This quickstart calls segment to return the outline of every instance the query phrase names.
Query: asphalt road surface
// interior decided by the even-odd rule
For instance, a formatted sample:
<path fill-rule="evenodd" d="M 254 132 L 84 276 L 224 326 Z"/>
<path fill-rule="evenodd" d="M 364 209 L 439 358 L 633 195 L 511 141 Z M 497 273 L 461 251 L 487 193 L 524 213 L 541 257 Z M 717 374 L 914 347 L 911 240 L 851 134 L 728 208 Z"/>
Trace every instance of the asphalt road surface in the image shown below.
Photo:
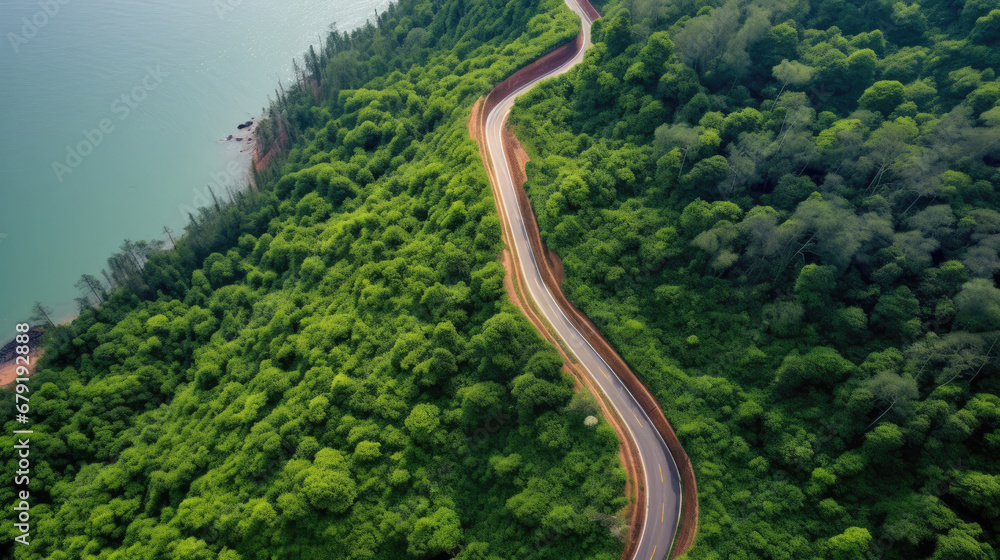
<path fill-rule="evenodd" d="M 506 213 L 518 262 L 530 295 L 539 310 L 601 388 L 622 419 L 638 448 L 645 475 L 646 509 L 640 541 L 634 558 L 638 560 L 663 559 L 669 553 L 677 529 L 681 504 L 681 490 L 677 467 L 665 443 L 640 405 L 609 366 L 570 322 L 543 282 L 524 224 L 501 139 L 501 129 L 517 96 L 531 88 L 538 81 L 567 71 L 583 59 L 584 53 L 590 46 L 590 20 L 575 0 L 566 0 L 567 5 L 581 17 L 585 38 L 582 47 L 570 61 L 513 92 L 497 104 L 487 117 L 485 127 L 486 146 L 494 165 L 503 207 Z"/>

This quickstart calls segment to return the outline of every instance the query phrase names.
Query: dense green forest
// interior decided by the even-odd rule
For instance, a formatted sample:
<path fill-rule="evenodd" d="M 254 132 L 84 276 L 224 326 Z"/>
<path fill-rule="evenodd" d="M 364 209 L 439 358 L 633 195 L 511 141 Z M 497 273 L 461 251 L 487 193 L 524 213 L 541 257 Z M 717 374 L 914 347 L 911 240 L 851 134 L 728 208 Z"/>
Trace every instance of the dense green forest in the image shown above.
<path fill-rule="evenodd" d="M 618 460 L 618 438 L 599 415 L 593 399 L 561 371 L 561 358 L 506 299 L 500 263 L 501 226 L 467 121 L 472 102 L 514 70 L 577 35 L 579 20 L 559 1 L 400 0 L 368 26 L 350 33 L 334 33 L 307 54 L 292 87 L 281 86 L 261 133 L 267 143 L 286 136 L 291 142 L 278 165 L 257 176 L 257 188 L 219 199 L 192 218 L 186 232 L 172 244 L 126 242 L 103 279 L 85 275 L 80 281 L 82 314 L 70 325 L 46 328 L 46 354 L 31 382 L 31 544 L 9 552 L 17 559 L 338 559 L 459 558 L 465 560 L 528 558 L 617 560 L 623 549 L 626 476 Z M 14 393 L 2 392 L 4 418 L 13 418 Z M 7 422 L 1 444 L 12 450 L 14 422 Z M 14 504 L 12 485 L 0 487 L 0 502 Z"/>
<path fill-rule="evenodd" d="M 995 187 L 1000 179 L 1000 84 L 995 73 L 1000 5 L 996 0 L 945 1 L 735 0 L 686 1 L 610 0 L 594 28 L 595 46 L 570 74 L 537 87 L 518 102 L 511 119 L 530 156 L 527 187 L 546 243 L 564 258 L 566 295 L 588 314 L 662 402 L 695 466 L 701 511 L 698 539 L 688 558 L 993 559 L 1000 546 L 1000 406 L 997 360 L 1000 323 L 1000 198 Z"/>

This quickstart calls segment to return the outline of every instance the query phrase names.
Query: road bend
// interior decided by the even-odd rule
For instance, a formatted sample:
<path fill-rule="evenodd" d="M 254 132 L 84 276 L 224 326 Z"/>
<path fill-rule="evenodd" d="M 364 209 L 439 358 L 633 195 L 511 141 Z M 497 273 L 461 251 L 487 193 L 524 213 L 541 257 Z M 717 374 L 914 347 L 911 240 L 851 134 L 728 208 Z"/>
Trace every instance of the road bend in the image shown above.
<path fill-rule="evenodd" d="M 646 504 L 640 540 L 634 556 L 634 560 L 656 560 L 667 558 L 677 530 L 681 506 L 680 478 L 676 464 L 659 432 L 655 429 L 649 417 L 615 372 L 570 321 L 543 281 L 538 264 L 538 256 L 533 251 L 522 214 L 502 140 L 501 130 L 517 97 L 542 80 L 565 72 L 581 61 L 590 45 L 590 19 L 576 0 L 566 0 L 567 5 L 580 16 L 584 38 L 581 47 L 574 57 L 561 66 L 531 81 L 500 100 L 487 116 L 485 124 L 485 144 L 495 170 L 495 175 L 511 238 L 512 248 L 529 294 L 536 306 L 562 340 L 600 387 L 622 420 L 638 449 L 645 479 L 641 490 L 646 492 Z"/>

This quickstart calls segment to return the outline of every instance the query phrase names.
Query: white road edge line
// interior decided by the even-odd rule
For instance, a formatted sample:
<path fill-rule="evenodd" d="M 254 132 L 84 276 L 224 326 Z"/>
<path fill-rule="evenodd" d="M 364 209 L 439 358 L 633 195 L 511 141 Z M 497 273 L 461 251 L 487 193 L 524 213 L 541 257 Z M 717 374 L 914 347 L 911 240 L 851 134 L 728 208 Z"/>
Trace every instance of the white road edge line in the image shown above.
<path fill-rule="evenodd" d="M 503 125 L 507 118 L 516 98 L 524 93 L 538 83 L 548 78 L 566 71 L 580 62 L 586 49 L 584 48 L 568 61 L 555 69 L 522 86 L 505 97 L 491 110 L 486 119 L 484 134 L 485 140 L 489 143 L 489 130 L 491 121 L 496 121 L 498 110 L 503 109 L 503 115 L 498 126 L 496 139 L 502 155 L 503 167 L 508 182 L 512 183 L 511 176 L 502 139 L 499 135 Z M 541 286 L 552 301 L 556 303 L 555 308 L 570 327 L 570 333 L 579 336 L 590 349 L 597 361 L 607 367 L 636 404 L 652 427 L 652 421 L 648 414 L 611 366 L 606 362 L 583 335 L 573 326 L 551 293 L 546 284 L 542 281 Z M 574 6 L 569 0 L 565 0 L 570 9 L 579 15 L 581 19 L 581 33 L 585 33 L 585 44 L 589 42 L 590 28 L 585 26 L 584 21 L 590 22 L 589 17 L 582 13 L 582 9 L 578 5 Z M 642 449 L 628 423 L 623 421 L 630 434 L 642 461 L 646 488 L 649 489 L 649 473 L 642 453 Z M 661 434 L 653 427 L 653 431 L 657 436 L 666 452 L 672 458 L 671 463 L 680 487 L 681 480 L 676 461 Z M 683 488 L 678 494 L 678 514 L 670 549 L 672 551 L 681 517 L 680 513 L 683 502 Z M 520 220 L 521 229 L 525 238 L 529 240 L 528 246 L 530 247 L 530 238 L 527 234 L 523 216 L 519 204 L 515 204 L 515 210 Z M 647 506 L 644 511 L 643 527 L 638 543 L 642 543 L 648 524 L 647 522 L 651 500 L 647 500 Z M 589 369 L 579 355 L 567 343 L 567 350 L 574 354 L 590 375 L 601 385 L 595 374 Z M 528 251 L 539 279 L 542 276 L 534 255 L 533 251 Z M 528 277 L 522 259 L 517 259 L 526 282 Z M 505 210 L 507 205 L 502 188 L 498 188 Z M 616 406 L 609 396 L 609 401 L 618 413 L 624 418 L 622 411 Z M 492 162 L 499 183 L 499 170 L 496 162 Z M 513 251 L 518 254 L 516 243 L 511 243 Z M 557 335 L 565 339 L 553 325 Z M 487 145 L 487 155 L 491 151 Z M 531 296 L 529 288 L 527 295 Z"/>

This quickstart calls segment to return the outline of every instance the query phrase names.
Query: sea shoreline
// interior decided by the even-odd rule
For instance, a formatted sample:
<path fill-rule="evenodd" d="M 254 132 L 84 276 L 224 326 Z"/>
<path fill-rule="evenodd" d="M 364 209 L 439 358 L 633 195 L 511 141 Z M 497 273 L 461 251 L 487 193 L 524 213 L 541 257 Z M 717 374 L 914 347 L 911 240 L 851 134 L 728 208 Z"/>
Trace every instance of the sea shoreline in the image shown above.
<path fill-rule="evenodd" d="M 239 148 L 239 154 L 246 159 L 239 164 L 244 166 L 246 174 L 245 179 L 251 187 L 253 187 L 254 169 L 259 170 L 266 166 L 266 162 L 270 160 L 276 153 L 272 155 L 271 152 L 275 151 L 276 146 L 272 146 L 268 153 L 261 157 L 256 135 L 256 130 L 259 123 L 265 116 L 261 115 L 250 119 L 237 126 L 236 132 L 230 134 L 225 138 L 220 138 L 215 142 L 222 144 L 236 143 Z M 13 362 L 13 358 L 7 359 L 0 355 L 0 386 L 5 386 L 11 382 L 7 378 L 7 368 Z M 53 322 L 58 326 L 69 324 L 79 316 L 79 311 L 70 311 Z M 10 334 L 11 338 L 0 340 L 0 349 L 14 341 L 15 334 Z M 238 185 L 221 185 L 225 188 L 233 187 L 237 189 Z M 246 125 L 243 129 L 237 128 L 242 125 Z"/>

